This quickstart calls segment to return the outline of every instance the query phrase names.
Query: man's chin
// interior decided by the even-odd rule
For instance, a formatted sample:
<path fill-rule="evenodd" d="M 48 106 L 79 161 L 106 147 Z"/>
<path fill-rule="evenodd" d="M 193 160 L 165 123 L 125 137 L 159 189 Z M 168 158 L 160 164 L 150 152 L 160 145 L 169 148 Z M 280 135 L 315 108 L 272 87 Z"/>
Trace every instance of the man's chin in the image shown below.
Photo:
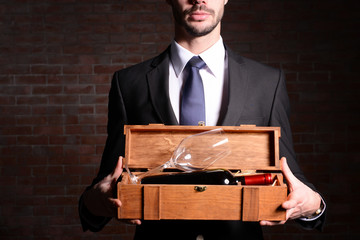
<path fill-rule="evenodd" d="M 196 37 L 203 36 L 204 36 L 212 32 L 216 27 L 216 24 L 214 27 L 213 25 L 209 26 L 200 26 L 205 24 L 202 22 L 194 22 L 194 23 L 186 25 L 185 28 L 187 32 L 191 35 Z"/>

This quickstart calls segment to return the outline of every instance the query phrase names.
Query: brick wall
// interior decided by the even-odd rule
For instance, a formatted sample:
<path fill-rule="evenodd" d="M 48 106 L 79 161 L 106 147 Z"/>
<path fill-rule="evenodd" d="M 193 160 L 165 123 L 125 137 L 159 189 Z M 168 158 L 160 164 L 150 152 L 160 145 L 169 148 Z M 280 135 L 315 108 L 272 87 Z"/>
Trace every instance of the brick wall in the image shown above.
<path fill-rule="evenodd" d="M 172 20 L 170 8 L 161 0 L 38 0 L 0 0 L 0 122 L 0 239 L 131 239 L 134 228 L 114 220 L 100 233 L 82 233 L 77 214 L 77 200 L 84 188 L 89 184 L 96 173 L 106 137 L 107 99 L 111 77 L 114 71 L 136 63 L 156 55 L 165 49 L 172 37 Z M 326 197 L 329 211 L 326 226 L 323 233 L 302 230 L 295 223 L 264 229 L 266 239 L 359 239 L 358 218 L 360 196 L 358 190 L 360 129 L 359 124 L 359 105 L 356 96 L 359 91 L 359 3 L 349 0 L 308 1 L 298 0 L 229 0 L 223 23 L 223 38 L 232 49 L 243 55 L 274 66 L 283 68 L 286 72 L 287 84 L 292 106 L 292 123 L 295 146 L 301 166 L 308 177 Z"/>

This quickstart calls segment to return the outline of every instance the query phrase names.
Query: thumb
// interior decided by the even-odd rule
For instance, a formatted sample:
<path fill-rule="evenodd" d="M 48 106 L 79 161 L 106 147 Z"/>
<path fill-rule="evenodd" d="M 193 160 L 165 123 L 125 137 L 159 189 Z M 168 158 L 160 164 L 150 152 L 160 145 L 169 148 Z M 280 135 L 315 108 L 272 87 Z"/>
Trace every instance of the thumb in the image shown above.
<path fill-rule="evenodd" d="M 122 162 L 123 157 L 122 159 L 121 155 L 118 159 L 117 165 L 116 166 L 112 174 L 112 178 L 117 180 L 120 176 L 123 171 Z"/>
<path fill-rule="evenodd" d="M 286 178 L 290 191 L 294 190 L 293 189 L 299 181 L 293 174 L 289 167 L 287 163 L 287 161 L 285 157 L 282 157 L 280 161 L 282 173 L 283 173 L 285 178 Z"/>

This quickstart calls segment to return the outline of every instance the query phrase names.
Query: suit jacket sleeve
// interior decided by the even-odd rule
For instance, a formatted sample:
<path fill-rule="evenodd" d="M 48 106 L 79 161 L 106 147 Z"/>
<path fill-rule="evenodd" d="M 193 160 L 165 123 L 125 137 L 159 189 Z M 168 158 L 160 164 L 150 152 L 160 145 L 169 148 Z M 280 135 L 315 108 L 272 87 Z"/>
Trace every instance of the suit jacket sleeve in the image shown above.
<path fill-rule="evenodd" d="M 280 156 L 286 157 L 289 166 L 295 176 L 301 181 L 309 187 L 315 191 L 317 191 L 313 184 L 308 181 L 301 170 L 297 162 L 293 145 L 292 134 L 289 121 L 290 111 L 290 107 L 285 81 L 284 73 L 281 70 L 280 77 L 275 95 L 274 102 L 272 108 L 271 114 L 270 121 L 269 125 L 274 126 L 281 126 L 280 151 Z M 306 229 L 312 229 L 316 228 L 322 230 L 324 224 L 325 218 L 325 211 L 318 219 L 311 221 L 302 221 L 300 218 L 296 221 Z"/>
<path fill-rule="evenodd" d="M 115 73 L 112 81 L 111 88 L 109 93 L 108 116 L 107 134 L 108 134 L 104 151 L 102 157 L 99 171 L 97 176 L 89 187 L 87 187 L 85 191 L 93 186 L 113 171 L 117 163 L 119 156 L 124 156 L 124 147 L 125 143 L 123 131 L 123 127 L 127 120 L 125 109 L 122 98 L 118 78 L 118 73 Z M 96 232 L 101 230 L 111 219 L 107 217 L 95 216 L 89 212 L 84 204 L 82 195 L 79 200 L 78 210 L 83 230 L 88 230 Z M 114 190 L 114 196 L 116 196 L 116 192 Z"/>

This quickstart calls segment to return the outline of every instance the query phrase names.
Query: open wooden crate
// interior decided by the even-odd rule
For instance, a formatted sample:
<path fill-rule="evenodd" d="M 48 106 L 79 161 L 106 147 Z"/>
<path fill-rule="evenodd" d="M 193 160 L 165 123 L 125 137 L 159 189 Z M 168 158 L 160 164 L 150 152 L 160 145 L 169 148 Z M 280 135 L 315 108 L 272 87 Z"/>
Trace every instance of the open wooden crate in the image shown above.
<path fill-rule="evenodd" d="M 279 149 L 280 127 L 257 127 L 252 125 L 211 127 L 205 126 L 167 126 L 159 124 L 149 125 L 127 125 L 124 129 L 126 136 L 125 157 L 129 167 L 133 172 L 154 168 L 164 163 L 170 159 L 174 150 L 183 139 L 191 135 L 217 128 L 222 128 L 229 140 L 231 151 L 229 155 L 214 163 L 211 168 L 222 168 L 244 172 L 271 172 L 276 179 L 275 185 L 268 186 L 252 185 L 206 185 L 206 191 L 200 192 L 195 190 L 196 185 L 136 184 L 131 184 L 128 175 L 124 171 L 122 181 L 118 183 L 118 197 L 122 203 L 122 207 L 118 209 L 118 219 L 168 220 L 172 219 L 197 220 L 231 220 L 254 221 L 266 220 L 275 221 L 285 220 L 285 211 L 280 207 L 287 197 L 287 188 L 280 170 Z"/>

